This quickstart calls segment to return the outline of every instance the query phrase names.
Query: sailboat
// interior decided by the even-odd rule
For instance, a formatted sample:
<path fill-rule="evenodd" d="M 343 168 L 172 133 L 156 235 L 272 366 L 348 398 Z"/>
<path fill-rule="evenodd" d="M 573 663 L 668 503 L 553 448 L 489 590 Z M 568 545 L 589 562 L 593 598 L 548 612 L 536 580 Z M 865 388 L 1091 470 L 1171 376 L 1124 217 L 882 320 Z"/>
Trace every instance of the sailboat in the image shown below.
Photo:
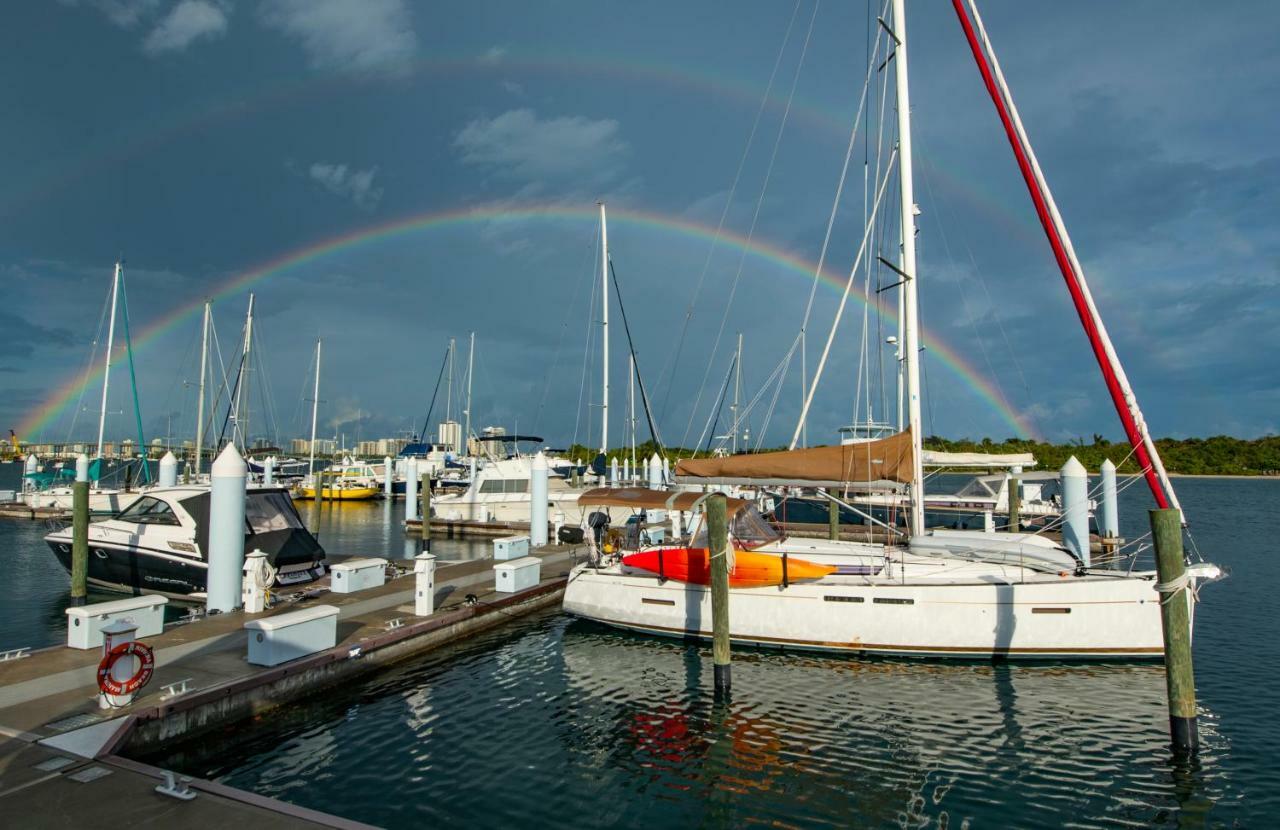
<path fill-rule="evenodd" d="M 110 313 L 104 363 L 96 452 L 89 469 L 91 485 L 89 493 L 89 510 L 95 513 L 116 513 L 130 506 L 139 496 L 139 492 L 101 486 L 101 476 L 104 465 L 105 431 L 110 375 L 114 347 L 116 318 L 123 285 L 123 264 L 116 261 L 113 271 L 110 295 Z M 57 473 L 27 472 L 22 499 L 29 507 L 70 510 L 73 506 L 72 488 L 62 483 L 75 472 L 66 470 Z M 145 454 L 146 449 L 141 436 L 141 422 L 139 417 L 138 451 Z M 145 460 L 141 466 L 145 478 L 148 473 Z M 125 316 L 126 340 L 128 331 L 126 303 Z M 132 375 L 132 353 L 130 349 L 130 369 Z M 135 407 L 137 402 L 135 385 L 134 395 Z"/>
<path fill-rule="evenodd" d="M 926 529 L 921 424 L 916 255 L 905 1 L 892 0 L 892 23 L 882 23 L 894 43 L 901 224 L 902 332 L 907 419 L 903 432 L 875 441 L 768 453 L 680 461 L 675 470 L 677 482 L 705 491 L 701 494 L 601 488 L 583 496 L 582 501 L 634 509 L 692 511 L 713 487 L 765 484 L 814 487 L 887 486 L 909 494 L 909 537 L 894 545 L 788 538 L 760 519 L 749 502 L 730 510 L 730 555 L 747 550 L 754 557 L 771 554 L 779 559 L 777 584 L 748 587 L 731 585 L 729 595 L 730 639 L 739 644 L 852 653 L 976 659 L 1155 659 L 1164 655 L 1156 572 L 1092 567 L 1087 544 L 1063 547 L 1037 534 Z M 1063 225 L 1037 165 L 972 0 L 952 0 L 997 109 L 1140 465 L 1160 507 L 1179 506 L 1129 384 L 1090 296 Z M 621 628 L 658 635 L 711 638 L 711 599 L 708 587 L 665 570 L 662 556 L 613 551 L 617 537 L 602 533 L 595 557 L 572 570 L 562 603 L 566 612 Z M 706 550 L 706 535 L 696 517 L 688 535 L 668 546 L 636 544 L 639 552 Z M 1195 585 L 1221 576 L 1216 565 L 1198 562 L 1187 567 L 1189 616 L 1194 619 Z M 793 559 L 835 568 L 826 575 L 791 576 L 786 565 Z M 813 398 L 809 387 L 797 433 Z M 977 35 L 964 3 L 977 21 Z"/>

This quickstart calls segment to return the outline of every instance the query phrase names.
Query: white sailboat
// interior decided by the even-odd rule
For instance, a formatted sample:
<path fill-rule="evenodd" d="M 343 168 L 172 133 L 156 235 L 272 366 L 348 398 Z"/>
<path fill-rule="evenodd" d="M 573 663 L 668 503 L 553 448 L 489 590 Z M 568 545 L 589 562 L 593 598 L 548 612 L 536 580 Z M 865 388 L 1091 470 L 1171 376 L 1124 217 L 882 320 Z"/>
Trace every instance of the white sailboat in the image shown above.
<path fill-rule="evenodd" d="M 915 233 L 905 2 L 893 0 L 892 35 L 896 78 L 902 242 L 902 308 L 906 429 L 891 438 L 849 445 L 679 462 L 676 480 L 709 488 L 739 484 L 798 484 L 814 487 L 892 485 L 909 492 L 911 539 L 892 545 L 783 538 L 757 517 L 753 505 L 736 500 L 730 504 L 731 568 L 729 610 L 732 641 L 743 644 L 843 652 L 956 658 L 1085 659 L 1157 658 L 1164 653 L 1156 572 L 1090 568 L 1088 550 L 1067 549 L 1034 534 L 969 531 L 925 531 L 921 431 Z M 707 544 L 694 525 L 690 538 L 575 567 L 566 586 L 564 609 L 573 614 L 626 629 L 667 636 L 711 638 L 711 599 L 706 580 L 697 578 L 699 556 L 705 561 Z M 1083 275 L 1070 247 L 1038 167 L 1025 161 L 1030 151 L 997 65 L 992 73 L 984 60 L 991 44 L 979 45 L 962 12 L 962 21 L 1006 127 L 1055 249 L 1136 453 L 1161 507 L 1177 504 L 1129 386 L 1082 281 Z M 585 495 L 581 501 L 637 509 L 696 510 L 702 493 L 601 489 Z M 1191 585 L 1220 575 L 1217 566 L 1199 562 L 1187 570 Z M 811 385 L 803 408 L 813 401 Z M 1194 589 L 1184 594 L 1194 606 Z"/>

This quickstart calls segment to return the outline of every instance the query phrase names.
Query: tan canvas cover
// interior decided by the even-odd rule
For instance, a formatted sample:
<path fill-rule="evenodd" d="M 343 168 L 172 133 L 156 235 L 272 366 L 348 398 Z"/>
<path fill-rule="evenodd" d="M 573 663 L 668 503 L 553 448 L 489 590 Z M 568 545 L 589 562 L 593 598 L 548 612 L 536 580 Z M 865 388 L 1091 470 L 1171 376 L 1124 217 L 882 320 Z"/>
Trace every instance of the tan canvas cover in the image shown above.
<path fill-rule="evenodd" d="M 584 506 L 613 506 L 628 507 L 638 510 L 664 509 L 683 511 L 689 511 L 707 494 L 696 492 L 675 492 L 636 487 L 606 487 L 587 490 L 579 496 L 578 503 Z M 727 513 L 732 515 L 751 502 L 735 498 L 727 498 Z"/>
<path fill-rule="evenodd" d="M 910 483 L 912 472 L 912 444 L 910 430 L 883 439 L 862 443 L 713 458 L 680 460 L 674 474 L 690 482 L 700 479 L 727 481 L 767 481 L 775 483 L 802 482 L 827 484 L 884 482 Z"/>

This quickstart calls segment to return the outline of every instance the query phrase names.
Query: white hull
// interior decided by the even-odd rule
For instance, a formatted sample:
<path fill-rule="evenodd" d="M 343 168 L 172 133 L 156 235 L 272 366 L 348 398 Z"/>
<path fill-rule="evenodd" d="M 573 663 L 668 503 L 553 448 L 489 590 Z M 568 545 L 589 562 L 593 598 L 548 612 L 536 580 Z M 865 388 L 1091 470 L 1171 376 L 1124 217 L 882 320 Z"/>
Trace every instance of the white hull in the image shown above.
<path fill-rule="evenodd" d="M 975 659 L 1159 659 L 1163 654 L 1159 598 L 1153 574 L 1107 575 L 1100 573 L 1082 577 L 1037 574 L 1026 582 L 896 584 L 891 579 L 833 576 L 817 582 L 730 591 L 729 613 L 732 639 L 737 644 L 853 653 Z M 707 587 L 676 582 L 616 565 L 596 571 L 583 564 L 571 573 L 563 602 L 566 612 L 622 628 L 664 636 L 711 638 L 711 597 Z"/>
<path fill-rule="evenodd" d="M 136 490 L 128 492 L 108 489 L 91 489 L 89 496 L 89 511 L 95 513 L 117 513 L 133 504 L 143 493 Z M 67 510 L 73 509 L 73 494 L 71 488 L 59 487 L 45 490 L 26 493 L 21 496 L 24 503 L 33 508 L 53 508 Z"/>

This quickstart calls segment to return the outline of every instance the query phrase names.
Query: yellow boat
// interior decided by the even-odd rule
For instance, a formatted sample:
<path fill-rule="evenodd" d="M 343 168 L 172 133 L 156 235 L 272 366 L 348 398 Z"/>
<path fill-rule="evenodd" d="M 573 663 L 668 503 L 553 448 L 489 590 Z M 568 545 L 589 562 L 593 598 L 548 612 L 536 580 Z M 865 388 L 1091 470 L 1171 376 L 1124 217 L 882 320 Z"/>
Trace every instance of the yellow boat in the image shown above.
<path fill-rule="evenodd" d="M 320 498 L 324 500 L 347 501 L 370 500 L 378 497 L 381 492 L 380 488 L 365 486 L 340 481 L 334 484 L 327 484 L 321 488 Z M 316 486 L 302 486 L 299 490 L 298 499 L 305 500 L 312 500 L 316 498 Z"/>

